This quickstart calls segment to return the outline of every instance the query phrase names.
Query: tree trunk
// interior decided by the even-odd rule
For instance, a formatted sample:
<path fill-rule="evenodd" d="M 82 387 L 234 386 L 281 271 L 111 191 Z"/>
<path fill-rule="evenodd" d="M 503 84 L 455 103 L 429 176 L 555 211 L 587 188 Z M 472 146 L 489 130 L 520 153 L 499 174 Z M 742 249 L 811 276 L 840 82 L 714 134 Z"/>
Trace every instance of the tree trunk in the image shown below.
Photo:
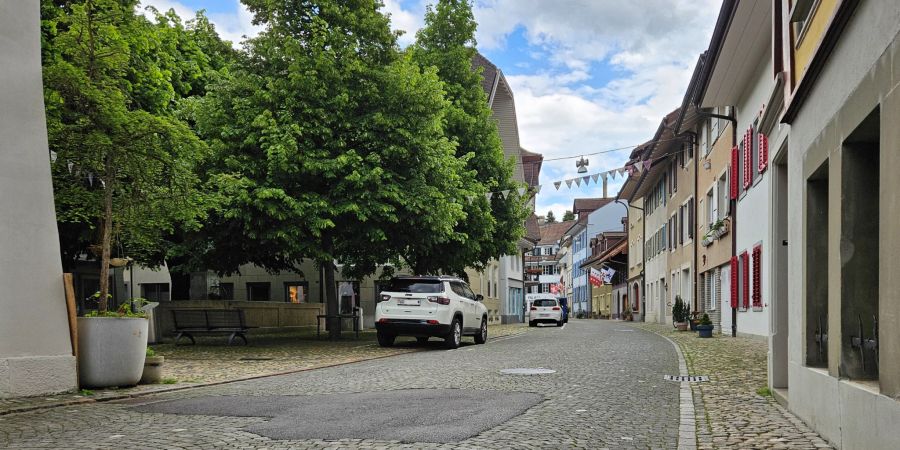
<path fill-rule="evenodd" d="M 339 339 L 341 335 L 341 320 L 335 316 L 340 313 L 339 304 L 339 300 L 337 296 L 337 288 L 335 278 L 335 267 L 332 260 L 322 261 L 322 265 L 324 272 L 324 285 L 321 289 L 325 289 L 326 303 L 326 313 L 329 317 L 326 322 L 329 333 L 329 337 L 333 340 Z"/>
<path fill-rule="evenodd" d="M 113 185 L 111 175 L 113 171 L 111 158 L 108 157 L 106 163 L 106 172 L 105 179 L 109 182 L 104 182 L 104 212 L 102 224 L 101 261 L 99 286 L 100 288 L 100 296 L 98 300 L 98 308 L 101 313 L 105 313 L 108 309 L 109 275 L 109 268 L 111 248 L 111 235 L 113 216 L 112 210 L 113 194 Z"/>

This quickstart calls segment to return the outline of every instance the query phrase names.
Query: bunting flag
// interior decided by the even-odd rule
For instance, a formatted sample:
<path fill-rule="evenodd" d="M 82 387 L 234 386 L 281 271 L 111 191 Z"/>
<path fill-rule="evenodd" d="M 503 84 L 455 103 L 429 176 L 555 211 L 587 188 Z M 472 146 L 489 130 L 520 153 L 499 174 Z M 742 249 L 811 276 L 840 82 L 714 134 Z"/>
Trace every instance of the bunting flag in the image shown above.
<path fill-rule="evenodd" d="M 600 174 L 595 174 L 591 175 L 591 178 L 595 184 L 597 184 Z"/>
<path fill-rule="evenodd" d="M 634 168 L 637 174 L 643 172 L 643 165 L 642 163 L 638 163 L 633 165 Z"/>
<path fill-rule="evenodd" d="M 518 187 L 517 192 L 520 197 L 524 196 L 526 192 L 526 188 L 522 187 L 524 188 L 519 188 Z"/>
<path fill-rule="evenodd" d="M 634 176 L 636 170 L 634 166 L 635 165 L 630 164 L 626 166 L 626 168 L 628 172 L 629 177 Z"/>
<path fill-rule="evenodd" d="M 580 187 L 581 185 L 581 178 L 576 178 L 574 179 L 576 186 Z"/>
<path fill-rule="evenodd" d="M 611 179 L 615 180 L 617 172 L 616 170 L 611 170 L 607 172 L 611 178 Z"/>
<path fill-rule="evenodd" d="M 584 182 L 586 186 L 588 185 L 591 178 L 591 176 L 586 176 L 582 177 L 582 179 L 583 183 Z"/>
<path fill-rule="evenodd" d="M 503 198 L 508 198 L 508 193 L 509 195 L 510 190 L 505 190 L 503 191 L 502 192 Z"/>
<path fill-rule="evenodd" d="M 624 167 L 617 169 L 620 176 L 624 176 L 625 173 L 627 169 Z"/>
<path fill-rule="evenodd" d="M 485 194 L 487 200 L 490 202 L 491 198 L 492 200 L 493 193 L 492 193 L 488 192 L 490 193 Z"/>
<path fill-rule="evenodd" d="M 575 180 L 571 179 L 566 179 L 565 182 L 568 188 L 571 188 L 572 182 Z"/>
<path fill-rule="evenodd" d="M 644 170 L 648 170 L 651 168 L 652 162 L 653 161 L 648 160 L 646 162 L 645 160 L 643 164 L 644 166 Z"/>
<path fill-rule="evenodd" d="M 542 189 L 542 185 L 537 185 L 539 186 L 536 186 L 535 194 L 539 194 L 540 193 Z M 557 187 L 558 189 L 558 186 Z"/>
<path fill-rule="evenodd" d="M 562 183 L 561 181 L 557 181 L 553 183 L 557 191 L 560 187 Z"/>

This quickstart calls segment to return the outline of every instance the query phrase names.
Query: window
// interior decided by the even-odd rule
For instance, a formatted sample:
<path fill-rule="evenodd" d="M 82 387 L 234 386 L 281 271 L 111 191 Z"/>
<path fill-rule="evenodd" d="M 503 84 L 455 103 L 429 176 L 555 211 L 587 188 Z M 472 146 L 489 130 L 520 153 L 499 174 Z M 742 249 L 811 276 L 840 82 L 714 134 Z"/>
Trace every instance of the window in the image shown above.
<path fill-rule="evenodd" d="M 246 282 L 247 294 L 247 299 L 250 301 L 270 301 L 270 283 L 266 282 Z"/>
<path fill-rule="evenodd" d="M 695 219 L 695 206 L 694 199 L 692 196 L 687 203 L 688 207 L 688 239 L 694 239 Z"/>
<path fill-rule="evenodd" d="M 307 303 L 309 290 L 308 286 L 308 282 L 304 281 L 299 282 L 285 282 L 285 302 L 294 303 Z"/>
<path fill-rule="evenodd" d="M 542 266 L 542 273 L 545 275 L 552 275 L 553 273 L 553 266 L 551 265 L 546 265 Z"/>
<path fill-rule="evenodd" d="M 714 223 L 717 219 L 717 216 L 715 200 L 715 188 L 711 188 L 706 195 L 706 201 L 705 199 L 707 213 L 706 215 L 707 223 L 710 224 Z"/>
<path fill-rule="evenodd" d="M 143 283 L 140 285 L 141 291 L 141 297 L 151 302 L 166 302 L 170 301 L 170 289 L 168 283 Z"/>
<path fill-rule="evenodd" d="M 717 219 L 723 219 L 727 216 L 728 208 L 728 190 L 727 171 L 722 173 L 717 183 L 717 200 L 718 204 L 717 211 Z"/>
<path fill-rule="evenodd" d="M 391 292 L 416 293 L 439 293 L 443 292 L 443 284 L 440 280 L 408 279 L 399 278 L 390 281 L 384 290 Z"/>
<path fill-rule="evenodd" d="M 221 282 L 216 285 L 211 286 L 208 295 L 210 299 L 223 300 L 234 300 L 234 283 L 225 283 Z"/>
<path fill-rule="evenodd" d="M 679 225 L 678 229 L 679 239 L 679 244 L 683 245 L 685 240 L 684 235 L 684 215 L 685 205 L 679 206 L 678 216 L 677 220 Z"/>

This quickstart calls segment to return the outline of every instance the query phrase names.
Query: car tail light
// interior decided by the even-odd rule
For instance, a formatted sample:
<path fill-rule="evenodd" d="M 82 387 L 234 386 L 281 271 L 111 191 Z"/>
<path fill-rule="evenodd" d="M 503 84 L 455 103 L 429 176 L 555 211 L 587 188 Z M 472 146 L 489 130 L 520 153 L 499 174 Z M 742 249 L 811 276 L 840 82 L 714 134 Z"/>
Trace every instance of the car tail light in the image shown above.
<path fill-rule="evenodd" d="M 538 308 L 533 306 L 529 309 L 532 311 L 536 311 L 537 309 Z"/>
<path fill-rule="evenodd" d="M 389 295 L 384 294 L 382 295 L 381 296 L 381 301 L 387 301 L 391 299 L 391 296 Z"/>
<path fill-rule="evenodd" d="M 388 323 L 390 319 L 382 318 L 378 320 L 378 323 Z"/>
<path fill-rule="evenodd" d="M 427 320 L 427 324 L 434 325 L 438 325 L 439 323 L 439 321 L 437 320 Z"/>
<path fill-rule="evenodd" d="M 560 307 L 553 307 L 552 310 L 556 311 L 560 310 Z"/>
<path fill-rule="evenodd" d="M 427 298 L 429 302 L 436 303 L 443 305 L 449 305 L 451 300 L 447 297 L 430 296 Z"/>

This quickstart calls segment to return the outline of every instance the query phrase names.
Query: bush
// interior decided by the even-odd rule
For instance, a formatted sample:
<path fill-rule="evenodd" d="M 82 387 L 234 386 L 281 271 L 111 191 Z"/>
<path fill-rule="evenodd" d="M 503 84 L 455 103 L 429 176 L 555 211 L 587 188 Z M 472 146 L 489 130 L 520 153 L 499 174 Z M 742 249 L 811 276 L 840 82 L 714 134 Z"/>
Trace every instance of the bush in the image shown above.
<path fill-rule="evenodd" d="M 704 313 L 700 320 L 700 323 L 698 324 L 706 326 L 708 325 L 712 325 L 712 323 L 708 315 L 709 314 Z"/>

